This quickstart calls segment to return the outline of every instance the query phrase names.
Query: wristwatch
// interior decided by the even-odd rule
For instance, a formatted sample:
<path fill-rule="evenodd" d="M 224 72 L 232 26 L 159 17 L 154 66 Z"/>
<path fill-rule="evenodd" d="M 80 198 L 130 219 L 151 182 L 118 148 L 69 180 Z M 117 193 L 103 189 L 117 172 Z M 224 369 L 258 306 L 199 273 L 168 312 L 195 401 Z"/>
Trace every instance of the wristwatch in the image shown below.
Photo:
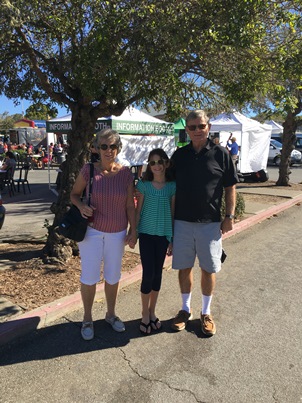
<path fill-rule="evenodd" d="M 232 214 L 226 214 L 225 217 L 228 218 L 233 219 L 236 217 Z"/>

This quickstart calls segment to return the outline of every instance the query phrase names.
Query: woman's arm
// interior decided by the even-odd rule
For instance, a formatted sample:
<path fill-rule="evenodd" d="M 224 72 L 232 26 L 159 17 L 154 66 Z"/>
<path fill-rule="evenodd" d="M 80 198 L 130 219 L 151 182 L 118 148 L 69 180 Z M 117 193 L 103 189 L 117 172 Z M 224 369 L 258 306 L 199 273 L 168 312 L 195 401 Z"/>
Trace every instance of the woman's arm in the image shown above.
<path fill-rule="evenodd" d="M 87 185 L 86 181 L 81 173 L 80 173 L 77 178 L 70 194 L 70 199 L 73 204 L 80 210 L 82 216 L 85 218 L 91 217 L 95 208 L 92 206 L 88 206 L 87 204 L 83 203 L 81 199 L 83 192 Z"/>

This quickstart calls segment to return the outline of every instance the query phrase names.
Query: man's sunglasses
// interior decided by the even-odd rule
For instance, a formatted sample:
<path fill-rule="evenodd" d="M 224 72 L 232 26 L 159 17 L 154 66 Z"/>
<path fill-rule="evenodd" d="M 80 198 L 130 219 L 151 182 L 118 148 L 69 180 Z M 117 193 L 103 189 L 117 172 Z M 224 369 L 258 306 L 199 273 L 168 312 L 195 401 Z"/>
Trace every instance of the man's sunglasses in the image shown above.
<path fill-rule="evenodd" d="M 207 126 L 207 124 L 201 124 L 197 125 L 188 125 L 187 128 L 191 131 L 195 131 L 197 128 L 202 130 L 206 128 Z"/>
<path fill-rule="evenodd" d="M 100 144 L 102 145 L 98 146 L 98 149 L 100 149 L 104 151 L 106 151 L 109 147 L 112 150 L 117 150 L 118 148 L 119 147 L 115 144 L 112 144 L 108 146 L 107 144 Z"/>
<path fill-rule="evenodd" d="M 164 165 L 165 161 L 164 159 L 160 159 L 158 160 L 148 161 L 148 164 L 151 166 L 160 165 Z"/>

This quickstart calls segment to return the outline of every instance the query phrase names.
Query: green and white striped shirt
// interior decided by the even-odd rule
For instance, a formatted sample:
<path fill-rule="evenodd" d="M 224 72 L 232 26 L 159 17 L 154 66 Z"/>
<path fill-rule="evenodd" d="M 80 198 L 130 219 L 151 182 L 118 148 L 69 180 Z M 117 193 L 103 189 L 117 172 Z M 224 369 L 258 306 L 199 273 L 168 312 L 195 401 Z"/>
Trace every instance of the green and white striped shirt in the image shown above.
<path fill-rule="evenodd" d="M 163 188 L 157 189 L 153 186 L 152 182 L 139 180 L 136 187 L 139 192 L 144 195 L 144 200 L 140 216 L 138 227 L 138 233 L 143 233 L 151 235 L 164 236 L 171 242 L 173 234 L 172 229 L 171 202 L 172 198 L 175 194 L 176 190 L 176 182 L 167 182 Z"/>

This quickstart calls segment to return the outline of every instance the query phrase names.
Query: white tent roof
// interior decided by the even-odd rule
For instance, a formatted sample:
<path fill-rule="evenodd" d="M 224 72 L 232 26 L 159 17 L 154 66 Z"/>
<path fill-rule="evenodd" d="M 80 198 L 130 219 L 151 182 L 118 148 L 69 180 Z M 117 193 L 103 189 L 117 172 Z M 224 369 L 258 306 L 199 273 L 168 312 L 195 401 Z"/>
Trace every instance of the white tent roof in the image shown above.
<path fill-rule="evenodd" d="M 134 121 L 150 122 L 159 123 L 163 123 L 167 124 L 167 122 L 160 119 L 154 117 L 135 108 L 131 106 L 128 106 L 120 116 L 111 115 L 111 116 L 99 118 L 98 120 L 106 120 L 113 119 L 117 121 L 131 120 Z M 50 122 L 54 121 L 58 122 L 67 121 L 71 121 L 72 114 L 70 114 L 57 118 L 53 118 L 49 120 Z"/>
<path fill-rule="evenodd" d="M 256 172 L 262 169 L 266 169 L 269 149 L 269 145 L 271 133 L 271 126 L 257 122 L 257 121 L 249 118 L 238 112 L 233 112 L 231 113 L 224 113 L 210 120 L 211 126 L 211 132 L 226 132 L 233 133 L 237 140 L 237 142 L 240 146 L 239 165 L 239 169 L 241 173 L 245 173 Z"/>
<path fill-rule="evenodd" d="M 276 134 L 283 133 L 283 127 L 279 124 L 273 120 L 268 121 L 264 122 L 272 127 L 272 134 Z"/>
<path fill-rule="evenodd" d="M 113 116 L 98 118 L 96 126 L 96 131 L 102 130 L 103 128 L 110 127 L 122 134 L 170 134 L 174 134 L 174 124 L 154 117 L 131 106 L 128 106 L 120 116 L 111 115 Z M 48 132 L 63 132 L 65 133 L 71 130 L 71 116 L 73 115 L 69 114 L 58 118 L 53 118 L 46 122 Z"/>

